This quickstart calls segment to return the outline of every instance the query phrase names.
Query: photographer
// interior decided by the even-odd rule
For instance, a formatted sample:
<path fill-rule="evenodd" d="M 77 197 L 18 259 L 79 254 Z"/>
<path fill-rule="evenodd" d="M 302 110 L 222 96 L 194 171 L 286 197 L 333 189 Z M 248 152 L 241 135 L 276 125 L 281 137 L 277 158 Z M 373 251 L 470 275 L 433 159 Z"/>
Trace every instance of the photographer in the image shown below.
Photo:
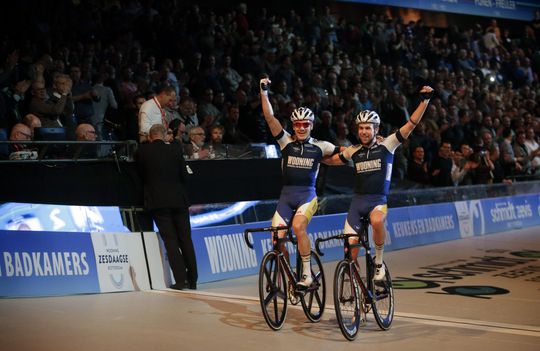
<path fill-rule="evenodd" d="M 495 168 L 493 163 L 490 158 L 490 151 L 488 150 L 482 145 L 482 146 L 477 147 L 477 151 L 471 156 L 471 160 L 475 165 L 473 175 L 473 184 L 492 184 L 493 182 L 494 176 L 493 172 Z"/>

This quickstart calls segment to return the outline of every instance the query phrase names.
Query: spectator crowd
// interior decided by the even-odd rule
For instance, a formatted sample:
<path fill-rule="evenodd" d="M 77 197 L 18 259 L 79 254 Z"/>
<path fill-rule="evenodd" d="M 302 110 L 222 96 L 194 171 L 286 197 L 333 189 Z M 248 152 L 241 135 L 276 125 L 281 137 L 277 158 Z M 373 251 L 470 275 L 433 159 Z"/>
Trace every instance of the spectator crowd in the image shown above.
<path fill-rule="evenodd" d="M 146 140 L 140 113 L 153 108 L 159 114 L 157 121 L 168 128 L 168 141 L 182 144 L 189 159 L 223 158 L 226 144 L 274 143 L 263 118 L 258 93 L 258 79 L 266 74 L 272 81 L 270 99 L 275 115 L 285 128 L 290 128 L 289 117 L 294 108 L 306 106 L 316 114 L 313 137 L 344 146 L 358 143 L 354 122 L 356 114 L 365 109 L 376 110 L 382 117 L 381 133 L 383 137 L 408 121 L 422 85 L 431 85 L 436 92 L 422 120 L 406 143 L 396 151 L 393 173 L 394 180 L 409 180 L 424 186 L 445 186 L 489 183 L 533 179 L 540 174 L 540 94 L 538 80 L 540 69 L 540 15 L 519 25 L 521 31 L 511 32 L 509 28 L 501 28 L 495 19 L 466 29 L 453 24 L 446 28 L 428 27 L 420 20 L 406 23 L 399 17 L 391 18 L 383 13 L 367 14 L 358 21 L 349 20 L 327 7 L 273 12 L 263 7 L 252 8 L 242 3 L 221 10 L 167 1 L 112 1 L 103 6 L 93 2 L 58 2 L 49 8 L 35 7 L 31 23 L 22 33 L 4 36 L 0 44 L 0 126 L 9 140 L 22 142 L 9 147 L 18 154 L 26 148 L 23 142 L 33 140 L 35 127 L 65 128 L 68 138 L 75 140 Z M 152 99 L 159 109 L 149 105 Z"/>

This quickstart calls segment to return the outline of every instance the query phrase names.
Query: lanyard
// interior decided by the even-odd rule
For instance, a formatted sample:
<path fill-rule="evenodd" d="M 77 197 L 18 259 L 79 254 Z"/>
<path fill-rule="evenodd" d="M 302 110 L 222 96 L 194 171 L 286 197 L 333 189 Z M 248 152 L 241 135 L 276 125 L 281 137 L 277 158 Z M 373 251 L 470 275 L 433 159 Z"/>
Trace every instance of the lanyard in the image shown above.
<path fill-rule="evenodd" d="M 162 123 L 165 127 L 166 128 L 168 128 L 168 123 L 166 119 L 166 114 L 164 110 L 165 109 L 162 109 L 159 103 L 155 97 L 153 99 L 155 103 L 159 109 L 160 110 Z"/>

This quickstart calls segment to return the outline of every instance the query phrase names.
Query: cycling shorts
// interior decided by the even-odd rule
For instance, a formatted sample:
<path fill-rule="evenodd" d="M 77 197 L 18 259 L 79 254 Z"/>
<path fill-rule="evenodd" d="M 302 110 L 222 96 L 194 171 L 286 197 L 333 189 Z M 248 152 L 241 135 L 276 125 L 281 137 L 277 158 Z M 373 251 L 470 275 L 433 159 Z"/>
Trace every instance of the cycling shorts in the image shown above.
<path fill-rule="evenodd" d="M 306 216 L 309 222 L 316 211 L 318 207 L 317 195 L 315 189 L 312 187 L 298 186 L 285 186 L 282 190 L 278 203 L 276 211 L 272 220 L 272 226 L 288 226 L 292 219 L 293 215 L 302 215 Z"/>
<path fill-rule="evenodd" d="M 361 227 L 361 221 L 363 217 L 369 216 L 372 211 L 376 208 L 386 214 L 387 212 L 387 199 L 386 195 L 370 194 L 361 195 L 355 194 L 353 197 L 346 219 L 344 232 L 348 234 L 352 234 L 351 229 L 358 234 Z"/>

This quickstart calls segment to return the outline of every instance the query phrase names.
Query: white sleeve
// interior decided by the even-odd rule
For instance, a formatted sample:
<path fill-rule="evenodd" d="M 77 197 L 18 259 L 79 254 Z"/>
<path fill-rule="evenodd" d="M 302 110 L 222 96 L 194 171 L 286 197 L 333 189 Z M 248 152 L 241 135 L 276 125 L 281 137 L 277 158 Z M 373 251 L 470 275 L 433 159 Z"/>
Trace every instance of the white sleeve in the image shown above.
<path fill-rule="evenodd" d="M 389 152 L 393 154 L 394 152 L 401 143 L 398 139 L 395 132 L 385 139 L 382 143 L 382 145 L 384 145 Z"/>
<path fill-rule="evenodd" d="M 139 112 L 139 132 L 142 133 L 148 133 L 150 129 L 153 124 L 153 122 L 151 118 L 151 109 L 150 109 L 148 104 L 143 104 Z"/>
<path fill-rule="evenodd" d="M 320 145 L 321 148 L 323 153 L 323 156 L 329 156 L 333 155 L 336 149 L 336 146 L 329 142 L 323 141 Z"/>
<path fill-rule="evenodd" d="M 352 155 L 357 151 L 359 150 L 361 146 L 357 145 L 353 145 L 348 147 L 344 150 L 343 150 L 341 154 L 343 157 L 344 158 L 349 161 L 352 159 Z"/>
<path fill-rule="evenodd" d="M 280 150 L 283 150 L 289 143 L 293 142 L 293 140 L 291 136 L 287 131 L 283 129 L 282 135 L 277 141 L 280 147 Z"/>

